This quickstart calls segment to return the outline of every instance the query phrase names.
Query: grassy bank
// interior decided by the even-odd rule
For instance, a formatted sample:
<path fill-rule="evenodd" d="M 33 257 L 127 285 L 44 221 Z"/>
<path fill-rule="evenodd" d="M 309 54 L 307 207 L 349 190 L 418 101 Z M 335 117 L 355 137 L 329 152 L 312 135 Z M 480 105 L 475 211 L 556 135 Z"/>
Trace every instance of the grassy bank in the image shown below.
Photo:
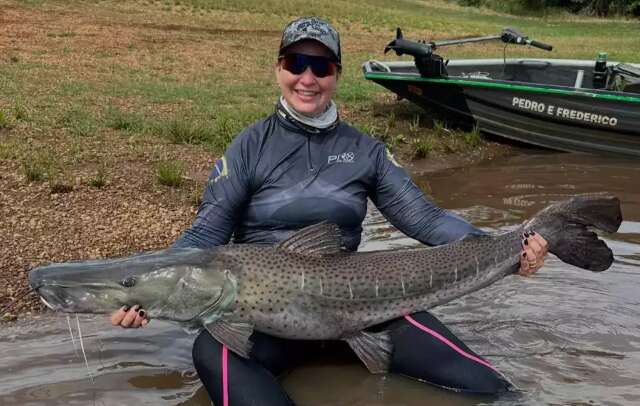
<path fill-rule="evenodd" d="M 638 60 L 637 44 L 640 35 L 636 24 L 624 21 L 577 20 L 569 16 L 546 20 L 517 18 L 460 7 L 451 3 L 411 1 L 333 1 L 311 6 L 305 1 L 207 1 L 201 0 L 126 2 L 60 2 L 25 0 L 10 3 L 5 9 L 2 33 L 4 37 L 0 69 L 0 129 L 46 143 L 54 132 L 74 143 L 83 138 L 100 138 L 113 134 L 126 139 L 135 138 L 179 144 L 202 144 L 218 154 L 240 128 L 271 111 L 277 91 L 273 78 L 273 62 L 281 27 L 294 16 L 317 14 L 332 20 L 342 33 L 345 68 L 337 97 L 344 117 L 360 127 L 393 141 L 394 120 L 383 107 L 379 115 L 374 109 L 385 93 L 381 88 L 362 79 L 360 64 L 367 59 L 383 58 L 382 49 L 393 36 L 395 26 L 401 26 L 409 38 L 436 38 L 495 33 L 505 26 L 516 26 L 533 37 L 555 45 L 554 57 L 593 58 L 597 50 L 607 50 L 613 60 Z M 499 56 L 503 47 L 497 43 L 446 49 L 447 57 Z M 551 56 L 543 51 L 511 47 L 510 56 Z M 1 153 L 11 159 L 14 148 L 9 137 L 1 143 Z M 420 129 L 431 126 L 430 120 L 417 118 L 417 111 L 409 121 L 421 122 Z M 406 124 L 399 132 L 409 131 Z M 386 107 L 394 102 L 385 99 Z"/>
<path fill-rule="evenodd" d="M 612 60 L 640 60 L 637 22 L 585 19 L 561 15 L 546 19 L 520 18 L 461 7 L 449 2 L 360 0 L 323 2 L 262 0 L 224 1 L 187 0 L 173 1 L 59 1 L 25 0 L 3 2 L 0 23 L 0 232 L 6 239 L 0 247 L 0 308 L 11 309 L 8 317 L 37 307 L 26 298 L 25 270 L 41 262 L 116 255 L 166 246 L 191 222 L 203 184 L 214 160 L 242 126 L 270 113 L 278 93 L 274 78 L 273 64 L 282 26 L 296 16 L 317 14 L 331 20 L 342 34 L 344 69 L 337 98 L 342 118 L 388 143 L 405 159 L 476 153 L 485 143 L 478 133 L 454 134 L 414 106 L 396 100 L 386 90 L 363 80 L 360 67 L 365 60 L 386 58 L 381 51 L 400 25 L 408 38 L 434 39 L 496 33 L 504 26 L 516 26 L 533 37 L 556 46 L 553 57 L 592 58 L 598 50 L 607 50 Z M 448 49 L 447 57 L 500 56 L 503 48 L 497 44 Z M 551 56 L 535 49 L 511 48 L 510 56 Z"/>

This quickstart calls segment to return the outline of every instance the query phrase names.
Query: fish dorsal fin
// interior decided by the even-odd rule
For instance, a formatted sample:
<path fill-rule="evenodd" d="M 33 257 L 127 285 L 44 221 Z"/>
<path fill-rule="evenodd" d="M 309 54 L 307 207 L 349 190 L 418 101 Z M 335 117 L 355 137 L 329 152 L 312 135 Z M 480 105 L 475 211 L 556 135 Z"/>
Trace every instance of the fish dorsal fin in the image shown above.
<path fill-rule="evenodd" d="M 227 347 L 237 354 L 245 358 L 249 358 L 249 354 L 253 344 L 249 338 L 253 332 L 253 326 L 247 323 L 239 322 L 232 322 L 220 320 L 216 321 L 205 325 L 206 330 L 219 342 Z"/>
<path fill-rule="evenodd" d="M 289 238 L 278 244 L 278 248 L 287 251 L 305 255 L 318 256 L 336 254 L 341 252 L 341 233 L 339 227 L 335 224 L 324 222 L 306 227 L 297 232 Z"/>
<path fill-rule="evenodd" d="M 375 332 L 368 332 L 362 331 L 352 336 L 344 339 L 349 344 L 352 349 L 363 362 L 371 373 L 383 373 L 388 371 L 393 349 L 393 345 L 388 331 Z"/>

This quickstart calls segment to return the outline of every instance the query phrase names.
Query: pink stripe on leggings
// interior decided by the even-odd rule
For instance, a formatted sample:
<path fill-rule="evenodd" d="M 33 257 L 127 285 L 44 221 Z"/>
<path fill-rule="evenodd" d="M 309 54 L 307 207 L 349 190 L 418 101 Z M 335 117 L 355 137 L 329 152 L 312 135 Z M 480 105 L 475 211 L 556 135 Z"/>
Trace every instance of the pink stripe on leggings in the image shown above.
<path fill-rule="evenodd" d="M 441 341 L 448 346 L 461 355 L 485 366 L 500 374 L 500 373 L 497 369 L 487 362 L 473 355 L 468 353 L 443 336 L 437 332 L 421 324 L 410 316 L 405 314 L 405 319 L 413 325 L 419 329 L 431 335 Z"/>
<path fill-rule="evenodd" d="M 223 344 L 222 353 L 222 370 L 223 374 L 222 378 L 223 392 L 223 406 L 229 406 L 228 385 L 228 348 Z"/>

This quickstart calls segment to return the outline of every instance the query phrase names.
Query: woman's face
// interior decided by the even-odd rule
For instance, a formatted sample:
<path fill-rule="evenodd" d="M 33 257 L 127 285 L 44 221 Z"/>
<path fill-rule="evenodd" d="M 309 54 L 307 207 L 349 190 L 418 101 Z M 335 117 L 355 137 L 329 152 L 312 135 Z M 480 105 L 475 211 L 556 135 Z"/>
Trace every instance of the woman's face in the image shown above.
<path fill-rule="evenodd" d="M 331 100 L 336 89 L 338 73 L 321 78 L 314 75 L 312 71 L 309 67 L 302 73 L 297 75 L 290 72 L 282 67 L 282 63 L 276 64 L 276 77 L 282 94 L 289 106 L 298 112 L 308 115 L 316 115 L 324 112 Z M 292 45 L 286 52 L 315 56 L 320 56 L 331 57 L 331 52 L 321 44 L 313 40 L 305 40 Z"/>

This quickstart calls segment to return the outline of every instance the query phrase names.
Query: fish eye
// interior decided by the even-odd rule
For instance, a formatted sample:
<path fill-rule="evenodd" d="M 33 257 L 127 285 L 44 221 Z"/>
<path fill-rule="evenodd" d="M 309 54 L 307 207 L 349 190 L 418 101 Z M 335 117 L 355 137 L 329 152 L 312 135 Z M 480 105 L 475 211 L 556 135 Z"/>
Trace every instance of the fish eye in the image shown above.
<path fill-rule="evenodd" d="M 126 288 L 132 287 L 135 285 L 136 281 L 135 277 L 128 277 L 121 281 L 121 285 Z"/>

